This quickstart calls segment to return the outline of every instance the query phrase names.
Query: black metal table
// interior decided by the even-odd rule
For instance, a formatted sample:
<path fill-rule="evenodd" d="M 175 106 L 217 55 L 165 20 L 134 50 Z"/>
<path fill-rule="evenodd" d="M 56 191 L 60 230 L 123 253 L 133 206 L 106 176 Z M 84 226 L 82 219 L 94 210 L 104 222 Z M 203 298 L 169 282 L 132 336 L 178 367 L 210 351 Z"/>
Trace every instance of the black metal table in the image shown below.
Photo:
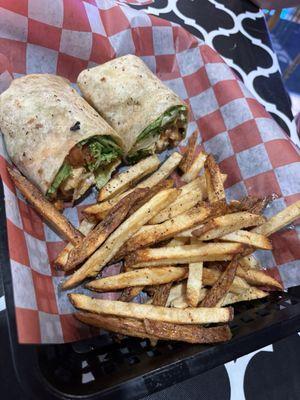
<path fill-rule="evenodd" d="M 153 4 L 146 6 L 133 6 L 137 9 L 146 8 L 150 12 L 178 23 L 200 38 L 210 42 L 225 59 L 250 88 L 264 103 L 267 109 L 271 111 L 274 117 L 285 130 L 289 133 L 291 129 L 292 114 L 290 101 L 282 82 L 280 72 L 273 53 L 268 33 L 263 16 L 256 7 L 247 0 L 177 0 L 156 0 Z M 217 367 L 198 376 L 147 397 L 148 400 L 155 400 L 172 398 L 176 400 L 184 398 L 195 399 L 225 399 L 240 400 L 244 398 L 248 400 L 257 399 L 298 399 L 300 391 L 300 382 L 298 378 L 300 373 L 300 337 L 296 334 L 286 338 L 262 351 L 226 365 Z M 0 388 L 3 399 L 27 399 L 19 387 L 11 357 L 6 312 L 4 309 L 0 313 L 0 346 L 1 350 L 0 365 Z M 3 294 L 2 284 L 0 281 L 0 299 Z"/>

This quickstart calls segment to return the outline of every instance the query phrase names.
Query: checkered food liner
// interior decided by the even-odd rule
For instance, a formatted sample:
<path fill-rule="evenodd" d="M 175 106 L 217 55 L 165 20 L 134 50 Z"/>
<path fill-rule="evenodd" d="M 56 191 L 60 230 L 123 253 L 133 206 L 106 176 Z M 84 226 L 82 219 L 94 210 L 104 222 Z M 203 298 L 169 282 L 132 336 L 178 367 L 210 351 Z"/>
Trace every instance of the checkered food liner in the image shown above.
<path fill-rule="evenodd" d="M 214 50 L 175 24 L 133 9 L 127 5 L 105 0 L 40 0 L 17 1 L 2 0 L 0 10 L 0 91 L 6 90 L 12 78 L 33 73 L 50 73 L 64 76 L 74 83 L 81 70 L 97 65 L 116 57 L 131 53 L 141 57 L 151 70 L 188 103 L 191 109 L 191 115 L 188 132 L 198 128 L 202 137 L 198 147 L 214 154 L 223 172 L 229 174 L 225 184 L 228 199 L 237 199 L 248 194 L 262 196 L 277 193 L 278 197 L 266 211 L 268 217 L 300 198 L 300 159 L 299 152 L 287 136 Z M 47 226 L 16 190 L 6 171 L 8 159 L 1 135 L 0 142 L 0 171 L 4 187 L 9 251 L 19 343 L 63 343 L 89 337 L 97 332 L 76 321 L 72 315 L 73 309 L 67 298 L 67 294 L 57 288 L 63 276 L 53 268 L 53 260 L 64 245 L 60 238 Z M 258 251 L 257 256 L 270 274 L 281 280 L 286 288 L 300 284 L 300 259 L 299 226 L 294 226 L 273 235 L 274 252 Z M 65 209 L 65 215 L 78 227 L 82 207 L 95 201 L 95 192 L 76 208 Z M 109 267 L 104 274 L 114 273 L 116 267 Z M 86 292 L 81 286 L 75 291 Z"/>

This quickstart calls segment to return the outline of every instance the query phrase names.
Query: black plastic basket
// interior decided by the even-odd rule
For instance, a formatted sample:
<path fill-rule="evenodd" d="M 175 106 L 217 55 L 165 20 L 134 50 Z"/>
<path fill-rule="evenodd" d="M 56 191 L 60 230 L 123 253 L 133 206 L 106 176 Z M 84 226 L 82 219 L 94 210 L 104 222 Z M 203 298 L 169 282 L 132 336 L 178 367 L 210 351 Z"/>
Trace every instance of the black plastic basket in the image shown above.
<path fill-rule="evenodd" d="M 216 345 L 194 345 L 172 342 L 161 342 L 153 349 L 147 340 L 128 338 L 119 343 L 114 342 L 108 335 L 71 344 L 55 345 L 19 345 L 17 339 L 12 284 L 8 253 L 5 212 L 3 194 L 3 188 L 1 183 L 0 192 L 0 261 L 6 300 L 12 357 L 19 382 L 29 397 L 33 399 L 105 399 L 137 399 L 165 388 L 255 350 L 300 330 L 300 300 L 299 287 L 286 293 L 274 294 L 265 299 L 244 303 L 240 303 L 235 306 L 235 317 L 231 324 L 233 338 L 230 342 Z"/>

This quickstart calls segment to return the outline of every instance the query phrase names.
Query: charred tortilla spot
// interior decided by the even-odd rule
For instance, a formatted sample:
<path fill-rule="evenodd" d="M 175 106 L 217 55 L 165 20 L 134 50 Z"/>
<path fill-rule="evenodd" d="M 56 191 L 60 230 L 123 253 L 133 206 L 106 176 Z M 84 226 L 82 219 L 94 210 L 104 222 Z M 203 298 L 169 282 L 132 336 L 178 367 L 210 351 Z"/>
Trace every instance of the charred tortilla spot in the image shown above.
<path fill-rule="evenodd" d="M 75 131 L 80 129 L 80 121 L 76 121 L 76 123 L 72 126 L 70 128 L 71 131 Z"/>
<path fill-rule="evenodd" d="M 28 124 L 32 124 L 35 120 L 34 116 L 33 118 L 30 118 L 27 122 Z"/>
<path fill-rule="evenodd" d="M 44 126 L 40 123 L 38 123 L 35 125 L 35 129 L 36 127 L 38 129 L 43 127 Z"/>
<path fill-rule="evenodd" d="M 105 79 L 107 78 L 103 77 L 99 80 L 103 82 L 107 80 Z"/>

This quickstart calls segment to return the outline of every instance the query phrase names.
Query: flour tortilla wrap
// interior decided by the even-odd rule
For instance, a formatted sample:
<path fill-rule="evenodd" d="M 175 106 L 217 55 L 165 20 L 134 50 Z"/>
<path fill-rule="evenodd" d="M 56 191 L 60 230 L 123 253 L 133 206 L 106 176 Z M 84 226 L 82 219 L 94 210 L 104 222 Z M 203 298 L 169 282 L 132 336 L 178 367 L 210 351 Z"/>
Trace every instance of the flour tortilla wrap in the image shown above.
<path fill-rule="evenodd" d="M 127 159 L 133 161 L 155 152 L 160 152 L 166 148 L 175 147 L 185 137 L 187 121 L 187 106 L 176 94 L 167 87 L 151 72 L 141 59 L 133 55 L 126 55 L 96 67 L 82 71 L 78 78 L 78 85 L 84 97 L 119 134 L 124 142 Z"/>
<path fill-rule="evenodd" d="M 67 200 L 79 198 L 92 184 L 104 181 L 118 161 L 121 155 L 122 140 L 119 136 L 108 124 L 72 87 L 67 80 L 61 77 L 47 74 L 34 74 L 15 79 L 7 90 L 0 95 L 0 127 L 3 134 L 8 153 L 14 163 L 22 173 L 51 198 L 59 197 Z"/>

